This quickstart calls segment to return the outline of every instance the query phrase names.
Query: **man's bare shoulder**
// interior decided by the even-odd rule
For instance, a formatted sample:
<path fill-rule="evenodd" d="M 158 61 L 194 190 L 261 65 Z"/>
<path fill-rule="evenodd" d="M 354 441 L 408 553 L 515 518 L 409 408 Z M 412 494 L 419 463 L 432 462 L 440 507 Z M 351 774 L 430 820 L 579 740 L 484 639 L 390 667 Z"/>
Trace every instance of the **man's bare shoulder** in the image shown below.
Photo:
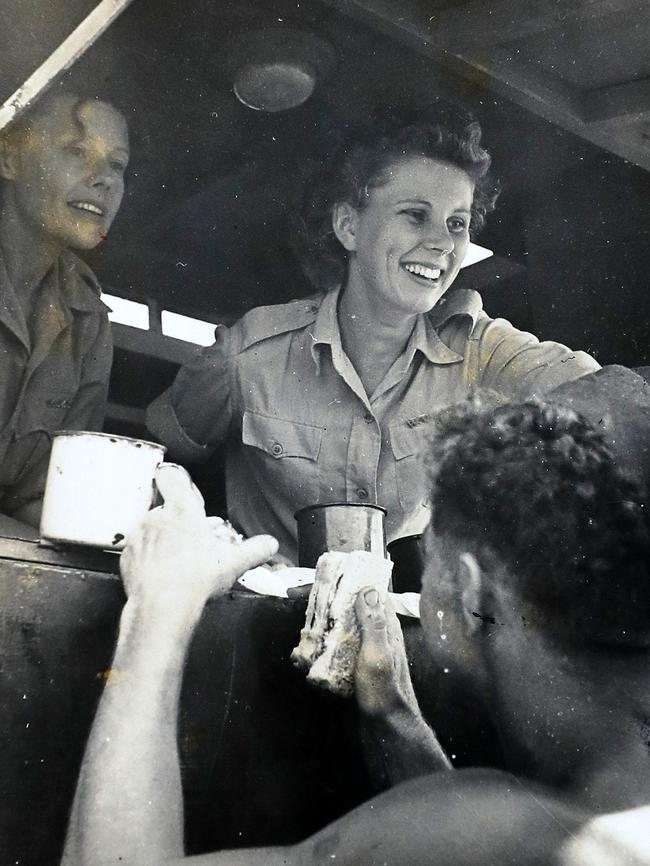
<path fill-rule="evenodd" d="M 319 866 L 333 863 L 348 866 L 374 866 L 385 863 L 395 866 L 416 866 L 434 863 L 438 866 L 489 866 L 538 866 L 552 864 L 565 841 L 573 836 L 587 820 L 587 816 L 538 788 L 529 785 L 508 774 L 490 770 L 462 770 L 437 773 L 402 784 L 369 801 L 300 844 L 289 848 L 222 852 L 191 859 L 196 866 L 262 866 Z"/>

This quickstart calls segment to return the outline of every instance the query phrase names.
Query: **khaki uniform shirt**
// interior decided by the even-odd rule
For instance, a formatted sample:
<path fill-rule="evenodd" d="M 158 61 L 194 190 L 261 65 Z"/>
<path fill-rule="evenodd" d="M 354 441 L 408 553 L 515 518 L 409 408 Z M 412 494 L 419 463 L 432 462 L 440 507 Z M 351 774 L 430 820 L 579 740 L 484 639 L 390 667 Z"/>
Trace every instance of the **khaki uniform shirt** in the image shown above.
<path fill-rule="evenodd" d="M 370 398 L 342 347 L 337 315 L 338 290 L 315 298 L 252 310 L 231 328 L 217 326 L 215 342 L 181 370 L 172 386 L 148 408 L 148 427 L 180 460 L 205 460 L 217 445 L 227 442 L 227 500 L 230 519 L 247 536 L 265 531 L 278 537 L 281 552 L 296 562 L 295 510 L 310 504 L 346 501 L 377 503 L 387 508 L 387 540 L 421 532 L 428 522 L 428 484 L 420 459 L 437 410 L 464 399 L 473 385 L 492 388 L 518 400 L 541 393 L 600 367 L 590 356 L 516 330 L 504 319 L 491 320 L 483 311 L 480 296 L 471 290 L 450 291 L 428 315 L 420 316 L 405 349 Z"/>
<path fill-rule="evenodd" d="M 49 459 L 51 434 L 58 429 L 81 429 L 100 430 L 103 422 L 112 358 L 112 343 L 106 307 L 100 299 L 100 289 L 92 271 L 72 253 L 64 253 L 47 274 L 39 291 L 35 320 L 37 329 L 33 346 L 23 312 L 0 257 L 0 512 L 11 515 L 24 504 L 41 498 Z"/>

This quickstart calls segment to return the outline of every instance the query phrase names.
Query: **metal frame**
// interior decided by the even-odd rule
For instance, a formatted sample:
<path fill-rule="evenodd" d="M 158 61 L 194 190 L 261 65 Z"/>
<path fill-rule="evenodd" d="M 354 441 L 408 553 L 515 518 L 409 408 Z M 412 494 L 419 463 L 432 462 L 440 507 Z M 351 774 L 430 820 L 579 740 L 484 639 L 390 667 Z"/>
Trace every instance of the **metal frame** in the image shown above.
<path fill-rule="evenodd" d="M 14 94 L 9 97 L 0 108 L 0 131 L 16 119 L 54 83 L 56 79 L 84 54 L 87 50 L 122 12 L 129 6 L 132 0 L 102 0 L 95 8 L 35 71 Z"/>

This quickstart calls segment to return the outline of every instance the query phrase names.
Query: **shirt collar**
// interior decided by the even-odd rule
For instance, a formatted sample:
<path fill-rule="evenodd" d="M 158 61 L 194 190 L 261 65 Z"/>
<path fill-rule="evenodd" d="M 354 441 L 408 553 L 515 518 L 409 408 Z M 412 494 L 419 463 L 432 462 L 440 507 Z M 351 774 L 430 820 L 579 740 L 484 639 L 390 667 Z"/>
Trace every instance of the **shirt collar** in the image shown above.
<path fill-rule="evenodd" d="M 75 311 L 83 313 L 106 313 L 108 308 L 100 301 L 100 289 L 92 271 L 79 259 L 71 253 L 64 252 L 45 275 L 39 294 L 36 298 L 36 312 L 41 323 L 36 343 L 33 347 L 24 313 L 6 272 L 4 262 L 0 255 L 0 320 L 23 344 L 30 353 L 52 343 L 53 338 L 71 322 Z"/>
<path fill-rule="evenodd" d="M 473 328 L 482 310 L 482 301 L 479 293 L 471 289 L 454 289 L 446 292 L 429 313 L 427 317 L 437 331 L 452 318 L 457 316 L 466 317 L 470 319 Z"/>
<path fill-rule="evenodd" d="M 310 333 L 312 341 L 311 350 L 312 356 L 317 367 L 320 371 L 320 354 L 316 348 L 322 345 L 329 345 L 333 350 L 341 345 L 340 334 L 337 315 L 338 299 L 340 292 L 340 286 L 326 292 L 322 297 L 321 303 L 317 313 L 315 321 Z"/>
<path fill-rule="evenodd" d="M 458 289 L 447 292 L 427 315 L 419 315 L 405 351 L 408 366 L 410 366 L 416 351 L 420 351 L 431 363 L 444 364 L 456 363 L 464 357 L 453 350 L 443 342 L 438 332 L 453 317 L 467 317 L 469 326 L 468 331 L 472 329 L 482 309 L 480 294 L 473 290 Z M 324 295 L 310 334 L 312 339 L 311 352 L 317 367 L 320 368 L 320 358 L 316 347 L 329 344 L 333 352 L 339 350 L 341 346 L 340 332 L 337 314 L 338 300 L 341 289 L 339 285 Z"/>
<path fill-rule="evenodd" d="M 101 301 L 101 290 L 98 282 L 92 270 L 78 257 L 69 251 L 64 251 L 61 255 L 58 262 L 61 297 L 65 304 L 72 309 L 90 313 L 106 313 L 109 308 Z"/>
<path fill-rule="evenodd" d="M 441 339 L 435 329 L 429 321 L 427 316 L 422 315 L 417 318 L 416 323 L 405 351 L 405 354 L 409 367 L 416 352 L 420 351 L 431 363 L 442 364 L 454 363 L 461 360 L 461 356 L 449 348 Z"/>
<path fill-rule="evenodd" d="M 44 277 L 44 285 L 56 296 L 61 306 L 86 312 L 97 312 L 106 313 L 109 308 L 101 300 L 101 289 L 93 272 L 84 262 L 71 252 L 65 250 Z M 0 304 L 10 309 L 14 316 L 17 302 L 13 288 L 10 283 L 0 255 Z"/>

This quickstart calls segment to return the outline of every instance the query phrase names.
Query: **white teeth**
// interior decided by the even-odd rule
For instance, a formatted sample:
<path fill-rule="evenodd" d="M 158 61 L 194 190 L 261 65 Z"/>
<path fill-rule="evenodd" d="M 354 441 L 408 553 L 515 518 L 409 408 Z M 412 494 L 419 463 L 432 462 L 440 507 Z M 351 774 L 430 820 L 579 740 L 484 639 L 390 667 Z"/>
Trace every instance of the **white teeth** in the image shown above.
<path fill-rule="evenodd" d="M 87 202 L 70 202 L 71 206 L 79 209 L 83 210 L 102 216 L 104 215 L 103 211 L 95 205 Z"/>
<path fill-rule="evenodd" d="M 417 264 L 407 264 L 404 266 L 407 271 L 416 275 L 424 277 L 431 280 L 438 279 L 441 273 L 441 269 L 437 268 L 432 268 Z"/>

